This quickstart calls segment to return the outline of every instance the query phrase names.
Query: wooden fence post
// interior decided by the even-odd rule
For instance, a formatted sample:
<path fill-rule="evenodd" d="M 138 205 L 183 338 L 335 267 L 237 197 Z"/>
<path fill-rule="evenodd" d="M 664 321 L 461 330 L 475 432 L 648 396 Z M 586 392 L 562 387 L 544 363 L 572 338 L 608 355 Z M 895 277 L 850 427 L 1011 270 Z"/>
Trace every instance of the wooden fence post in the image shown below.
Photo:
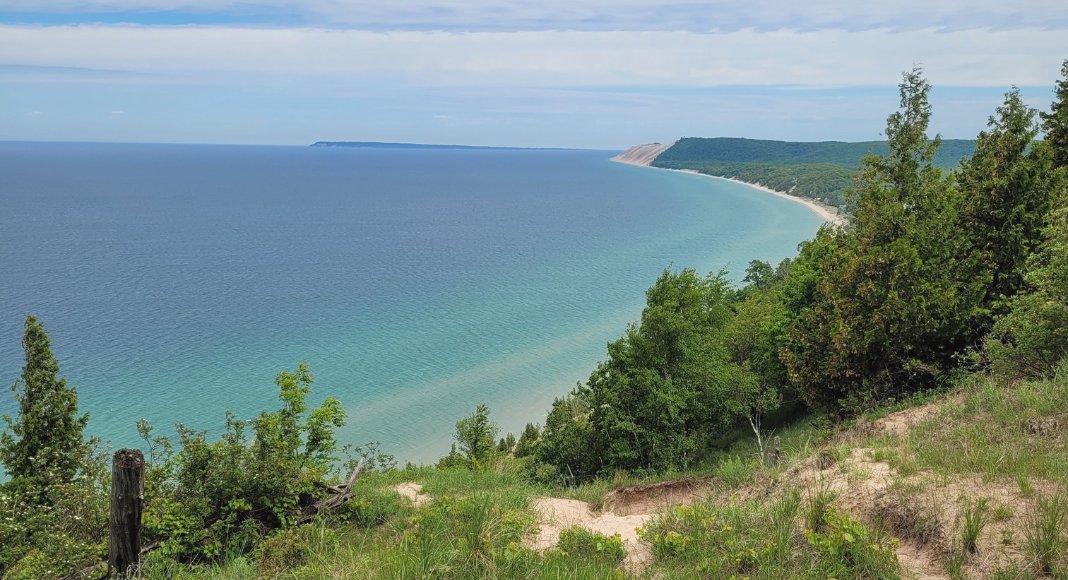
<path fill-rule="evenodd" d="M 110 511 L 110 530 L 108 559 L 109 573 L 125 577 L 138 572 L 141 547 L 141 523 L 144 498 L 144 475 L 145 461 L 141 450 L 122 448 L 113 455 L 112 481 Z"/>

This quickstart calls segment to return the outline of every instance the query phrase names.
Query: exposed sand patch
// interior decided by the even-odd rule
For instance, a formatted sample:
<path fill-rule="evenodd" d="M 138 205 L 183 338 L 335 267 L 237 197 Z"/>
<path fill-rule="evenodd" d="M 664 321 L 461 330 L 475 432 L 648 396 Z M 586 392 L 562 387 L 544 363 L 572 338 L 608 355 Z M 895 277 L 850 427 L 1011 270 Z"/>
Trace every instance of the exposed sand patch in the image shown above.
<path fill-rule="evenodd" d="M 535 500 L 534 507 L 539 517 L 539 532 L 530 545 L 533 549 L 544 551 L 555 547 L 562 531 L 576 525 L 592 532 L 599 532 L 607 536 L 619 534 L 627 554 L 624 565 L 635 570 L 643 566 L 651 559 L 652 555 L 647 545 L 640 541 L 636 530 L 643 527 L 650 518 L 652 514 L 638 514 L 621 516 L 608 512 L 596 516 L 587 503 L 579 500 L 543 497 Z"/>
<path fill-rule="evenodd" d="M 875 421 L 873 425 L 875 431 L 895 436 L 902 436 L 907 435 L 913 426 L 939 415 L 942 409 L 942 402 L 931 402 L 921 406 L 908 409 L 890 414 Z"/>
<path fill-rule="evenodd" d="M 397 493 L 409 499 L 415 507 L 421 507 L 429 503 L 432 499 L 429 495 L 421 494 L 423 488 L 420 484 L 412 482 L 404 482 L 395 487 Z"/>
<path fill-rule="evenodd" d="M 663 144 L 655 143 L 634 146 L 621 153 L 611 160 L 632 165 L 645 166 L 650 166 L 655 159 L 664 151 L 673 145 L 673 143 Z"/>
<path fill-rule="evenodd" d="M 608 493 L 605 498 L 605 506 L 614 513 L 621 515 L 640 514 L 654 514 L 674 505 L 688 505 L 697 500 L 707 498 L 711 491 L 712 485 L 708 479 L 690 477 L 682 479 L 666 481 L 644 485 L 635 485 L 619 489 Z"/>

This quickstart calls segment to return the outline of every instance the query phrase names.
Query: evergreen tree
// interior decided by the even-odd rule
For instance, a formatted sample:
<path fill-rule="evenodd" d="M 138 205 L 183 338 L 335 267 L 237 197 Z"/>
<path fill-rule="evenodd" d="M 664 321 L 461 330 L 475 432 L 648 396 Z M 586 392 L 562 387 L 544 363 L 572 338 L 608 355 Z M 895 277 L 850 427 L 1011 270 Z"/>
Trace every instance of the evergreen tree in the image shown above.
<path fill-rule="evenodd" d="M 811 405 L 830 411 L 868 406 L 872 401 L 928 385 L 962 345 L 965 323 L 972 318 L 985 281 L 972 279 L 967 240 L 956 221 L 960 198 L 951 183 L 933 163 L 941 138 L 927 139 L 931 109 L 928 99 L 930 87 L 917 67 L 904 75 L 901 91 L 901 110 L 887 118 L 888 156 L 867 155 L 856 178 L 857 209 L 851 231 L 821 231 L 809 253 L 816 261 L 813 267 L 795 266 L 798 277 L 813 269 L 817 274 L 814 284 L 787 282 L 785 288 L 793 293 L 807 287 L 803 303 L 795 295 L 784 302 L 799 315 L 790 326 L 783 356 L 791 378 Z"/>
<path fill-rule="evenodd" d="M 1054 167 L 1068 167 L 1068 60 L 1064 60 L 1061 71 L 1063 79 L 1056 82 L 1054 91 L 1056 99 L 1052 104 L 1050 113 L 1041 113 L 1045 135 L 1045 140 L 1052 149 L 1054 158 Z"/>
<path fill-rule="evenodd" d="M 12 388 L 19 406 L 17 418 L 12 419 L 7 413 L 3 417 L 8 426 L 0 437 L 0 461 L 13 481 L 24 480 L 63 483 L 71 481 L 78 469 L 83 445 L 83 431 L 89 419 L 88 413 L 78 416 L 77 390 L 66 385 L 66 379 L 58 377 L 59 367 L 50 347 L 50 339 L 42 324 L 34 317 L 27 314 L 22 342 L 25 354 L 25 363 L 21 377 Z"/>
<path fill-rule="evenodd" d="M 1009 300 L 1023 288 L 1023 273 L 1026 260 L 1041 244 L 1045 217 L 1049 211 L 1053 193 L 1060 183 L 1051 168 L 1052 158 L 1049 144 L 1034 141 L 1039 129 L 1035 110 L 1025 105 L 1016 87 L 1005 95 L 1005 102 L 989 120 L 989 130 L 978 134 L 974 156 L 963 160 L 959 181 L 963 197 L 963 207 L 960 215 L 963 228 L 971 237 L 979 259 L 977 275 L 989 280 L 983 311 L 976 322 L 976 333 L 989 325 L 993 315 L 1005 314 Z"/>

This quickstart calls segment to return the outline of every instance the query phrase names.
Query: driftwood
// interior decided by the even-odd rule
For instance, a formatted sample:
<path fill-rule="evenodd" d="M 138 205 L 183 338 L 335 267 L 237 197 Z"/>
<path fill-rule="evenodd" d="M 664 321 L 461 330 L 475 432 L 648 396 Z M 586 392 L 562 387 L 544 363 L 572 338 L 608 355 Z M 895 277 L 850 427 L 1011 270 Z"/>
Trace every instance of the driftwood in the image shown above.
<path fill-rule="evenodd" d="M 323 486 L 331 496 L 303 509 L 300 521 L 302 523 L 310 520 L 322 513 L 339 507 L 354 497 L 352 488 L 364 465 L 364 459 L 360 459 L 357 465 L 348 480 L 346 484 L 339 486 Z"/>
<path fill-rule="evenodd" d="M 141 450 L 123 448 L 115 453 L 113 459 L 110 511 L 110 523 L 108 568 L 110 573 L 125 578 L 139 569 L 141 551 L 141 519 L 144 500 L 144 480 L 145 462 Z"/>

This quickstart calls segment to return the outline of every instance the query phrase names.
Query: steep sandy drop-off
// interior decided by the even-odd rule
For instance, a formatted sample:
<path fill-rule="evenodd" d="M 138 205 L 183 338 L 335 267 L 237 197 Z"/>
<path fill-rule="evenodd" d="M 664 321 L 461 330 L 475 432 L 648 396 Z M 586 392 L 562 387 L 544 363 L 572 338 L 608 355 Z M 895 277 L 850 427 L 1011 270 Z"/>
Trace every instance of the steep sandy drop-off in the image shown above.
<path fill-rule="evenodd" d="M 634 146 L 614 157 L 613 161 L 642 166 L 651 166 L 656 157 L 674 144 L 672 143 L 663 144 L 659 143 L 653 143 Z"/>

